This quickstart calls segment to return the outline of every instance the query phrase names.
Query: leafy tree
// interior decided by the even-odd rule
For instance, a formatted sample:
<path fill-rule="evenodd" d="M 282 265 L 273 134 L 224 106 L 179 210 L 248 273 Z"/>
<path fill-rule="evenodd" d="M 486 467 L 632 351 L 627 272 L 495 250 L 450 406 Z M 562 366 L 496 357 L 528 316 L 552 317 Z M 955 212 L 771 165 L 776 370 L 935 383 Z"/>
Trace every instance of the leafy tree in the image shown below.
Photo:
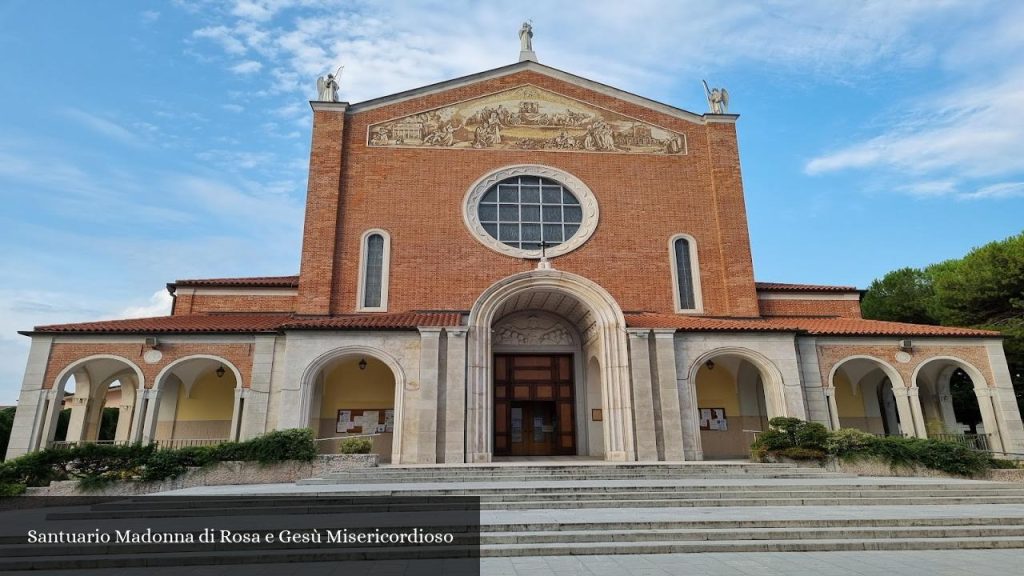
<path fill-rule="evenodd" d="M 932 315 L 929 310 L 934 295 L 931 278 L 925 271 L 909 267 L 893 271 L 872 282 L 861 303 L 864 317 L 874 319 L 923 324 L 936 324 L 937 320 Z"/>
<path fill-rule="evenodd" d="M 0 462 L 4 459 L 7 449 L 11 433 L 16 407 L 8 407 L 0 410 Z"/>
<path fill-rule="evenodd" d="M 905 268 L 893 271 L 872 283 L 861 302 L 864 318 L 905 322 L 973 327 L 1000 331 L 1005 338 L 1003 344 L 1018 402 L 1024 410 L 1024 232 L 1001 241 L 993 242 L 972 250 L 964 257 L 934 264 L 923 269 Z M 957 397 L 964 401 L 972 400 L 971 394 L 954 394 L 954 405 L 958 414 L 977 409 L 958 404 Z"/>

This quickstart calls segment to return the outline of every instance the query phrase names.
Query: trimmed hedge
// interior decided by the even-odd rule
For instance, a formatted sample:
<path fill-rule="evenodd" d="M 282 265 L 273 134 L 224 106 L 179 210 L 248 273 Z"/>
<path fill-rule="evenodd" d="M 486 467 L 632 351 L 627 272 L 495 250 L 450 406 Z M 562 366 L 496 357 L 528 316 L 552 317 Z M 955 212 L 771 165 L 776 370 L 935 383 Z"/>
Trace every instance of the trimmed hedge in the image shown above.
<path fill-rule="evenodd" d="M 829 457 L 847 460 L 870 458 L 880 459 L 893 467 L 902 466 L 918 466 L 961 476 L 977 476 L 995 467 L 1003 467 L 1003 462 L 997 462 L 987 453 L 970 449 L 959 443 L 927 439 L 893 436 L 881 437 L 853 429 L 843 429 L 830 433 L 822 424 L 805 422 L 794 418 L 774 418 L 769 421 L 770 429 L 759 436 L 751 448 L 752 457 L 757 460 L 763 460 L 770 456 L 790 458 L 796 460 L 824 460 Z"/>
<path fill-rule="evenodd" d="M 340 441 L 340 452 L 343 454 L 370 454 L 372 447 L 372 441 L 366 438 L 350 438 Z"/>
<path fill-rule="evenodd" d="M 139 481 L 157 481 L 174 478 L 182 474 L 190 467 L 201 467 L 224 461 L 254 461 L 266 464 L 289 460 L 310 461 L 316 458 L 317 452 L 312 430 L 304 428 L 271 432 L 246 442 L 226 442 L 218 445 L 175 449 L 159 449 L 154 445 L 120 445 L 86 444 L 62 448 L 53 448 L 31 453 L 0 464 L 0 496 L 16 490 L 18 486 L 45 486 L 55 480 L 78 479 L 82 488 L 96 488 L 116 480 Z"/>

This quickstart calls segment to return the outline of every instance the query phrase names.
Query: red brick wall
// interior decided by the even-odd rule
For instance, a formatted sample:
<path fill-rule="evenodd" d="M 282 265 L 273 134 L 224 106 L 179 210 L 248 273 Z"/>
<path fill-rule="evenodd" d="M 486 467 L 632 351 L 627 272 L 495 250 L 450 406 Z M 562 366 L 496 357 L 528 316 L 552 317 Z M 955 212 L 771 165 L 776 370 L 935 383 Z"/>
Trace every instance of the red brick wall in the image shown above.
<path fill-rule="evenodd" d="M 902 363 L 895 361 L 895 356 L 899 351 L 894 338 L 893 345 L 870 345 L 858 344 L 824 345 L 817 348 L 822 381 L 825 385 L 829 385 L 828 376 L 835 365 L 844 359 L 854 355 L 863 355 L 875 357 L 886 362 L 897 370 L 907 386 L 912 386 L 912 375 L 917 367 L 936 357 L 943 356 L 959 358 L 979 369 L 990 387 L 994 385 L 994 379 L 986 350 L 983 346 L 963 346 L 931 345 L 925 340 L 914 340 L 914 350 L 908 363 Z"/>
<path fill-rule="evenodd" d="M 254 313 L 271 312 L 291 313 L 295 311 L 296 301 L 296 296 L 268 295 L 209 295 L 199 294 L 195 295 L 177 295 L 174 310 L 174 316 L 228 312 L 250 312 Z"/>
<path fill-rule="evenodd" d="M 101 354 L 119 356 L 136 364 L 144 373 L 146 388 L 152 388 L 157 375 L 164 367 L 178 359 L 195 354 L 219 356 L 232 363 L 239 371 L 242 377 L 243 387 L 249 387 L 252 364 L 252 344 L 236 343 L 232 344 L 195 342 L 184 344 L 161 344 L 160 349 L 163 356 L 160 362 L 153 364 L 146 364 L 142 358 L 147 348 L 141 344 L 117 343 L 56 343 L 52 345 L 44 382 L 44 388 L 51 388 L 60 372 L 75 362 L 92 355 Z"/>
<path fill-rule="evenodd" d="M 535 263 L 497 254 L 473 239 L 462 220 L 462 203 L 467 189 L 484 174 L 511 164 L 535 163 L 549 165 L 576 175 L 591 188 L 598 200 L 602 218 L 592 238 L 582 247 L 553 261 L 555 268 L 587 276 L 609 290 L 624 310 L 674 311 L 668 238 L 683 231 L 697 239 L 705 311 L 713 316 L 757 316 L 759 312 L 754 285 L 734 126 L 727 124 L 695 124 L 542 75 L 527 71 L 348 116 L 344 121 L 344 162 L 333 158 L 338 143 L 329 140 L 342 130 L 341 113 L 314 113 L 313 153 L 298 312 L 322 311 L 326 286 L 330 285 L 331 312 L 344 313 L 355 311 L 360 237 L 368 228 L 383 228 L 392 235 L 389 310 L 434 309 L 468 309 L 487 287 L 507 275 L 535 268 Z M 669 156 L 533 151 L 367 148 L 367 129 L 370 124 L 524 84 L 529 83 L 686 134 L 689 150 L 686 156 Z M 340 170 L 340 201 L 334 207 L 328 190 L 333 170 Z M 324 258 L 330 245 L 336 244 L 331 262 Z M 323 236 L 330 230 L 337 234 L 330 239 Z"/>
<path fill-rule="evenodd" d="M 849 318 L 861 318 L 860 302 L 856 300 L 779 300 L 763 299 L 759 300 L 761 315 L 766 316 L 834 316 Z"/>

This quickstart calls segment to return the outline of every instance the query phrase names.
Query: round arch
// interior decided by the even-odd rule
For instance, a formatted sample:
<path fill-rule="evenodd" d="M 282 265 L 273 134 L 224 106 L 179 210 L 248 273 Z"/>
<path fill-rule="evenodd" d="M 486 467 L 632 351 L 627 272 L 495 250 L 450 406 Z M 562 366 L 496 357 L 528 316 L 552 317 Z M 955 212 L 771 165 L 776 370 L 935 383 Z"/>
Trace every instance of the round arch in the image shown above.
<path fill-rule="evenodd" d="M 691 364 L 688 371 L 690 382 L 696 383 L 698 371 L 707 361 L 720 356 L 734 356 L 744 359 L 756 367 L 761 376 L 767 401 L 768 419 L 788 415 L 785 400 L 783 387 L 784 383 L 782 373 L 772 361 L 759 352 L 744 347 L 721 347 L 706 352 L 697 357 Z"/>
<path fill-rule="evenodd" d="M 369 356 L 381 362 L 391 370 L 394 378 L 394 422 L 392 446 L 392 461 L 396 463 L 400 462 L 403 427 L 403 392 L 406 381 L 406 376 L 398 360 L 387 352 L 378 348 L 361 345 L 350 345 L 332 349 L 318 356 L 305 367 L 300 379 L 300 393 L 299 412 L 306 426 L 311 426 L 310 417 L 317 377 L 328 365 L 336 361 L 355 356 Z"/>
<path fill-rule="evenodd" d="M 902 434 L 909 436 L 921 436 L 925 435 L 924 424 L 918 400 L 916 387 L 908 385 L 898 370 L 890 363 L 873 355 L 855 354 L 844 357 L 834 363 L 823 386 L 827 399 L 832 428 L 837 430 L 841 427 L 835 379 L 840 369 L 853 362 L 864 361 L 881 371 L 890 383 L 890 389 L 895 401 L 895 412 L 890 416 L 885 416 L 890 412 L 886 412 L 881 416 L 887 423 L 882 426 L 889 426 L 887 433 L 894 433 L 898 424 Z M 879 394 L 883 394 L 882 388 L 878 388 Z"/>
<path fill-rule="evenodd" d="M 919 364 L 912 373 L 912 383 L 916 388 L 919 377 L 926 367 L 939 363 L 945 363 L 953 367 L 962 369 L 972 381 L 976 398 L 984 427 L 990 441 L 990 449 L 1000 452 L 1004 449 L 1002 435 L 1003 423 L 1002 416 L 993 401 L 994 392 L 990 386 L 982 371 L 968 361 L 958 357 L 942 355 L 930 357 Z"/>
<path fill-rule="evenodd" d="M 73 362 L 59 372 L 51 387 L 51 392 L 58 389 L 62 391 L 68 379 L 76 370 L 95 360 L 111 360 L 121 362 L 134 372 L 140 388 L 144 385 L 145 377 L 141 368 L 131 361 L 121 356 L 105 354 L 96 354 L 78 360 Z M 123 373 L 123 370 L 118 372 L 118 374 Z"/>
<path fill-rule="evenodd" d="M 630 461 L 635 459 L 633 422 L 628 353 L 623 313 L 614 298 L 600 285 L 579 275 L 550 269 L 540 269 L 515 274 L 498 281 L 483 292 L 473 305 L 468 319 L 467 354 L 467 462 L 489 462 L 493 454 L 493 428 L 494 408 L 492 336 L 491 329 L 503 304 L 519 296 L 538 291 L 554 292 L 571 298 L 588 309 L 593 319 L 593 334 L 583 334 L 583 340 L 596 342 L 601 372 L 602 397 L 605 426 L 603 435 L 606 460 Z"/>
<path fill-rule="evenodd" d="M 209 360 L 219 362 L 229 368 L 235 377 L 236 385 L 236 389 L 243 389 L 243 380 L 237 367 L 231 362 L 219 356 L 203 354 L 194 354 L 177 359 L 170 363 L 161 370 L 154 379 L 153 390 L 160 390 L 167 376 L 171 374 L 174 367 L 193 360 Z"/>

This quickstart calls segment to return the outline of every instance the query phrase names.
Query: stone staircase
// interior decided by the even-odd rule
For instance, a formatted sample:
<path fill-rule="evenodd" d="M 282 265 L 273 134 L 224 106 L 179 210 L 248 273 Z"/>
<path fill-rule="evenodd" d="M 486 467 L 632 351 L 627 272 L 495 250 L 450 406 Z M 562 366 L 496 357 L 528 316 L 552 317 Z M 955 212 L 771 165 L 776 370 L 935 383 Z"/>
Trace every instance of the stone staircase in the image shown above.
<path fill-rule="evenodd" d="M 208 488 L 205 493 L 216 494 L 184 506 L 171 499 L 129 499 L 49 514 L 48 521 L 61 526 L 90 527 L 100 521 L 142 527 L 162 518 L 195 526 L 236 526 L 249 530 L 331 528 L 330 513 L 370 516 L 386 511 L 400 511 L 444 525 L 447 512 L 458 496 L 480 498 L 480 554 L 484 557 L 711 552 L 914 550 L 1024 548 L 1024 484 L 939 479 L 862 478 L 782 464 L 708 463 L 622 464 L 588 463 L 526 464 L 465 465 L 461 466 L 399 466 L 343 471 L 289 485 Z M 228 544 L 200 551 L 183 544 L 154 547 L 132 544 L 64 547 L 40 558 L 41 549 L 4 530 L 0 534 L 0 570 L 82 568 L 252 563 L 252 547 Z M 417 558 L 415 548 L 398 553 L 372 548 L 315 548 L 308 544 L 276 544 L 259 547 L 258 563 Z M 419 498 L 396 504 L 392 496 Z M 181 493 L 201 493 L 204 489 L 188 489 Z"/>

